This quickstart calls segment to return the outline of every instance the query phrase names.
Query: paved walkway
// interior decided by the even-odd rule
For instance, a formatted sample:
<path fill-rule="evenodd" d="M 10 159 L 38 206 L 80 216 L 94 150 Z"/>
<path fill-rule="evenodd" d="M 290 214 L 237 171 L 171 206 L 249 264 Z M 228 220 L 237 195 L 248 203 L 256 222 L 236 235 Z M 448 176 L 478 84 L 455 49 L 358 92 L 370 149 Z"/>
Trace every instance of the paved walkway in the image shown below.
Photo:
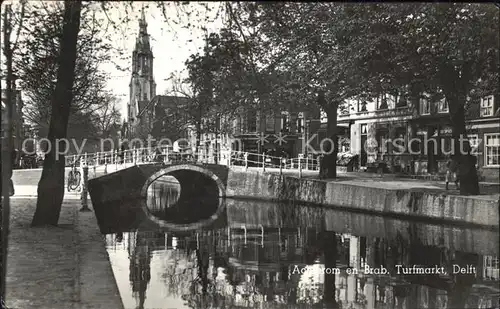
<path fill-rule="evenodd" d="M 21 187 L 16 185 L 16 194 L 11 201 L 11 214 L 7 271 L 6 296 L 7 308 L 19 308 L 26 309 L 31 308 L 52 309 L 123 308 L 105 248 L 103 237 L 99 232 L 94 212 L 79 212 L 80 202 L 76 195 L 67 195 L 63 203 L 58 227 L 29 227 L 36 207 L 36 198 L 30 197 L 36 194 L 36 187 L 30 186 Z"/>

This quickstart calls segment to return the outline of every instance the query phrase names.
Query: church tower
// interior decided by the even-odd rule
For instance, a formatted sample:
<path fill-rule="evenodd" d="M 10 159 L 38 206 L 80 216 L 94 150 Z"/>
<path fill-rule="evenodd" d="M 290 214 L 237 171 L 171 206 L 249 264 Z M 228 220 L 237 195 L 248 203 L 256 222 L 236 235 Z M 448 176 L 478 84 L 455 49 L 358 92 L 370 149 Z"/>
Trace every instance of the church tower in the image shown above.
<path fill-rule="evenodd" d="M 129 85 L 130 94 L 130 98 L 128 106 L 128 113 L 127 118 L 129 125 L 134 125 L 137 120 L 137 116 L 140 112 L 150 101 L 156 94 L 156 83 L 154 82 L 153 69 L 153 55 L 150 44 L 149 37 L 147 30 L 147 24 L 143 8 L 141 13 L 141 17 L 139 21 L 139 31 L 132 57 L 132 72 L 131 81 Z"/>

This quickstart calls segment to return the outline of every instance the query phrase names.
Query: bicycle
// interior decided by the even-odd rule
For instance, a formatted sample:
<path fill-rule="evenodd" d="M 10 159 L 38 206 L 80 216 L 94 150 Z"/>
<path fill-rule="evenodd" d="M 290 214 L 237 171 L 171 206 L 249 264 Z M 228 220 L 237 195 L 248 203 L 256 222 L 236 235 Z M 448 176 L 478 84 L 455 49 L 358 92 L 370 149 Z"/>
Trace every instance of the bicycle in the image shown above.
<path fill-rule="evenodd" d="M 68 174 L 68 191 L 74 191 L 79 187 L 81 180 L 81 173 L 76 169 L 76 165 L 74 164 L 73 164 L 71 169 Z"/>

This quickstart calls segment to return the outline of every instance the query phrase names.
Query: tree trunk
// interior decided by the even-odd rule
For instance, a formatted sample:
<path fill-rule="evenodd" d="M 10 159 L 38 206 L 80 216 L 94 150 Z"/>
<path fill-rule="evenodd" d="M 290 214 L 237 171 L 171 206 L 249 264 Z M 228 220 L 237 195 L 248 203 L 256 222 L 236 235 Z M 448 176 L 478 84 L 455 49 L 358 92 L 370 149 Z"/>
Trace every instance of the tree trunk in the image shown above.
<path fill-rule="evenodd" d="M 50 145 L 50 150 L 45 156 L 44 164 L 41 178 L 38 185 L 38 196 L 36 210 L 32 222 L 32 226 L 51 225 L 57 225 L 59 219 L 62 202 L 64 196 L 65 170 L 65 156 L 55 152 L 55 148 L 57 140 L 66 138 L 71 103 L 73 98 L 72 90 L 73 86 L 75 71 L 75 65 L 77 54 L 77 39 L 80 28 L 80 23 L 81 1 L 67 1 L 65 4 L 60 54 L 58 58 L 58 68 L 57 81 L 52 103 L 52 110 L 48 138 Z M 65 143 L 61 142 L 59 146 L 65 146 Z M 58 149 L 65 149 L 61 147 Z"/>
<path fill-rule="evenodd" d="M 338 149 L 337 128 L 337 114 L 338 102 L 333 102 L 327 106 L 325 100 L 324 95 L 319 95 L 318 101 L 324 102 L 326 104 L 318 106 L 325 106 L 325 111 L 327 114 L 327 137 L 332 141 L 330 142 L 324 141 L 323 143 L 322 150 L 326 152 L 321 160 L 320 166 L 320 170 L 319 174 L 321 179 L 336 178 L 336 169 L 337 165 L 336 165 Z"/>
<path fill-rule="evenodd" d="M 470 154 L 471 148 L 467 136 L 465 121 L 465 111 L 464 107 L 465 103 L 465 96 L 451 96 L 451 99 L 449 100 L 450 116 L 452 126 L 453 148 L 453 158 L 458 164 L 458 169 L 457 174 L 460 185 L 460 194 L 465 195 L 477 195 L 480 193 L 478 176 L 476 168 L 476 157 Z M 460 138 L 464 139 L 463 143 L 460 142 Z"/>
<path fill-rule="evenodd" d="M 467 98 L 467 91 L 470 78 L 468 80 L 467 68 L 462 68 L 464 72 L 460 73 L 457 69 L 444 63 L 439 70 L 440 83 L 445 95 L 445 97 L 449 104 L 449 111 L 452 128 L 452 144 L 453 149 L 452 158 L 458 165 L 458 169 L 457 173 L 460 184 L 460 194 L 465 195 L 479 195 L 479 181 L 476 168 L 476 157 L 470 154 L 471 148 L 468 140 L 465 119 L 465 105 Z M 460 138 L 464 138 L 464 143 L 461 143 Z"/>

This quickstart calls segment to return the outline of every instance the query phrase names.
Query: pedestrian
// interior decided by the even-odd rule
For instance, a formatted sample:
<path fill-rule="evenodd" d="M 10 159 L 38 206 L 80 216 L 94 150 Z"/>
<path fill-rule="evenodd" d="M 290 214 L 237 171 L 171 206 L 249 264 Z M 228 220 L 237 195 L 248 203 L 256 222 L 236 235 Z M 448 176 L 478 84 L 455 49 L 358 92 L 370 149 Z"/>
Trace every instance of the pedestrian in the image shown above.
<path fill-rule="evenodd" d="M 450 159 L 447 163 L 447 168 L 445 182 L 446 180 L 446 190 L 448 190 L 449 189 L 448 184 L 449 186 L 449 182 L 453 181 L 455 184 L 456 185 L 456 189 L 459 190 L 459 181 L 457 175 L 457 165 L 454 160 L 452 160 Z"/>

